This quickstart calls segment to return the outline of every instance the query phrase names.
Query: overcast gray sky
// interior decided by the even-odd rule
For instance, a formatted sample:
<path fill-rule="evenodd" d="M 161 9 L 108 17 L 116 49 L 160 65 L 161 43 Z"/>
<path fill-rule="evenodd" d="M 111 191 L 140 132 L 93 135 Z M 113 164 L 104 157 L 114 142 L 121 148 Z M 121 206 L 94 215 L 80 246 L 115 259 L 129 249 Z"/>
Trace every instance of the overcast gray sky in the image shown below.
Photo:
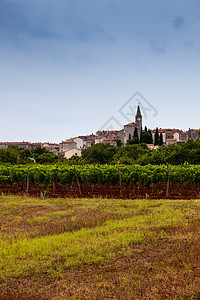
<path fill-rule="evenodd" d="M 69 137 L 94 133 L 104 125 L 112 117 L 113 127 L 119 130 L 120 124 L 126 124 L 127 120 L 119 110 L 138 90 L 148 102 L 134 97 L 131 102 L 133 114 L 138 101 L 147 108 L 143 124 L 150 128 L 161 127 L 167 127 L 187 129 L 192 128 L 199 128 L 200 92 L 200 0 L 57 0 L 0 0 L 0 99 L 1 103 L 0 116 L 0 141 L 50 141 L 59 142 Z M 129 104 L 126 109 L 130 109 Z"/>

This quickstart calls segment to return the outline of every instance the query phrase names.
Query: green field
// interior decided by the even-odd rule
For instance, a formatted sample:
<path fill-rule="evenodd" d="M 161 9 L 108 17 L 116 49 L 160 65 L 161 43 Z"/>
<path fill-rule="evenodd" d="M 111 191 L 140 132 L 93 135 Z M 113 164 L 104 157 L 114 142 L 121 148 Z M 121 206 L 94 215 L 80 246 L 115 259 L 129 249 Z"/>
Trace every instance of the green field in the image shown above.
<path fill-rule="evenodd" d="M 11 196 L 1 196 L 0 204 L 0 299 L 160 299 L 200 299 L 200 200 L 118 200 L 96 199 L 47 199 L 43 200 L 34 198 Z"/>

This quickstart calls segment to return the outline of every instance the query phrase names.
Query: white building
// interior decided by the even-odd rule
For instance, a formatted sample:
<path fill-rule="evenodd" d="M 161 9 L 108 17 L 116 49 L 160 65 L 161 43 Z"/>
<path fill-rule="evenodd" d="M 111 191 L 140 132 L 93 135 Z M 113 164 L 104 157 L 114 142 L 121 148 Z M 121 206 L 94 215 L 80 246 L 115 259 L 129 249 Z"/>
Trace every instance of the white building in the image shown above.
<path fill-rule="evenodd" d="M 67 160 L 68 159 L 74 156 L 81 157 L 81 149 L 77 149 L 73 148 L 73 149 L 66 151 L 65 152 L 64 156 Z"/>
<path fill-rule="evenodd" d="M 72 138 L 62 142 L 62 143 L 59 144 L 60 148 L 60 151 L 67 151 L 73 149 L 83 149 L 83 140 L 77 137 L 76 138 Z"/>

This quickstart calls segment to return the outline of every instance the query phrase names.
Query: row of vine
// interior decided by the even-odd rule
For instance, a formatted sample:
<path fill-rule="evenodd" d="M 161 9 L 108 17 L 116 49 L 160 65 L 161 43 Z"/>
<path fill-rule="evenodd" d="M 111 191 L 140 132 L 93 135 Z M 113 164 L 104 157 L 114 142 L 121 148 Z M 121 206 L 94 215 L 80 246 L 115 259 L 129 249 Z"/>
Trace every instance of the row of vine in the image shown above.
<path fill-rule="evenodd" d="M 77 167 L 70 166 L 34 165 L 36 166 L 14 166 L 10 167 L 6 166 L 0 166 L 0 181 L 12 184 L 20 182 L 24 182 L 28 179 L 30 182 L 43 184 L 47 185 L 53 181 L 63 184 L 72 184 L 78 180 L 81 184 L 86 182 L 91 183 L 108 183 L 112 185 L 115 185 L 119 183 L 119 177 L 122 182 L 127 184 L 131 183 L 135 184 L 140 183 L 148 186 L 152 183 L 163 183 L 169 181 L 173 184 L 178 183 L 185 183 L 200 184 L 200 165 L 169 166 L 165 165 L 158 166 L 152 165 L 145 166 L 133 165 L 129 166 L 109 165 L 101 165 L 99 166 L 95 165 L 75 166 Z"/>

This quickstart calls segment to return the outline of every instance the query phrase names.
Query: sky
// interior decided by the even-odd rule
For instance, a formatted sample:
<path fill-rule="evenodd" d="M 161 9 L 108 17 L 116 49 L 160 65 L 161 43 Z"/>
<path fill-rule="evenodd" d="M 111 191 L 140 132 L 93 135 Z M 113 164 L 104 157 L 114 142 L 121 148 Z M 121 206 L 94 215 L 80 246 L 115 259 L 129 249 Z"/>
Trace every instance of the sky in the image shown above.
<path fill-rule="evenodd" d="M 180 128 L 184 130 L 191 128 L 200 128 L 199 118 L 200 102 L 200 0 L 65 0 L 0 0 L 0 141 L 60 142 L 70 137 L 94 133 L 99 130 L 116 129 L 121 129 L 123 125 L 133 121 L 137 106 L 140 103 L 143 117 L 143 126 L 150 128 Z"/>

